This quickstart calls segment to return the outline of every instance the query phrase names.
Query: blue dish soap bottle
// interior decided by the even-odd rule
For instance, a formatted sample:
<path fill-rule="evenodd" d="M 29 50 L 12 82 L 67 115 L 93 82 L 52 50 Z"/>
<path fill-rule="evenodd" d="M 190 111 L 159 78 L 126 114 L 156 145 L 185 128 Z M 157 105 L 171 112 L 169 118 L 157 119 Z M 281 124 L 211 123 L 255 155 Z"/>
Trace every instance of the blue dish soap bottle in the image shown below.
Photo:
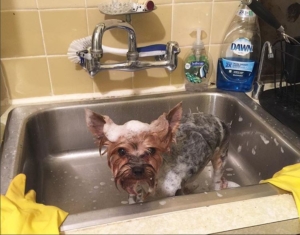
<path fill-rule="evenodd" d="M 209 80 L 211 75 L 212 67 L 211 59 L 210 55 L 206 51 L 203 43 L 201 40 L 201 28 L 197 28 L 197 38 L 193 45 L 191 52 L 187 55 L 184 64 L 185 86 L 186 91 L 204 91 L 208 88 Z"/>
<path fill-rule="evenodd" d="M 217 88 L 225 90 L 244 92 L 251 91 L 253 82 L 256 75 L 258 65 L 261 46 L 261 42 L 260 31 L 257 18 L 254 12 L 247 7 L 246 5 L 241 3 L 238 10 L 226 32 L 221 48 L 221 52 L 217 67 Z"/>

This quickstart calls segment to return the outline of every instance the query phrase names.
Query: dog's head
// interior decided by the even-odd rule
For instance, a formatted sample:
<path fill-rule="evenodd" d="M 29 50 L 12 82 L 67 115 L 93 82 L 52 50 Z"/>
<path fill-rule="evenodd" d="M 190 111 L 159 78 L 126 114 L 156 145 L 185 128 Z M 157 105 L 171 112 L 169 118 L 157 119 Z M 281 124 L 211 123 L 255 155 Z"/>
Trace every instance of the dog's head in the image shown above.
<path fill-rule="evenodd" d="M 103 146 L 106 147 L 107 159 L 115 180 L 116 185 L 119 185 L 130 194 L 137 194 L 137 185 L 147 184 L 150 193 L 155 187 L 157 178 L 157 174 L 163 161 L 162 154 L 169 151 L 171 143 L 175 140 L 175 134 L 181 119 L 182 113 L 182 107 L 180 102 L 168 114 L 164 113 L 149 124 L 134 120 L 129 121 L 122 125 L 115 124 L 111 118 L 107 116 L 98 114 L 86 108 L 86 120 L 88 128 L 94 136 L 99 147 L 100 153 Z"/>

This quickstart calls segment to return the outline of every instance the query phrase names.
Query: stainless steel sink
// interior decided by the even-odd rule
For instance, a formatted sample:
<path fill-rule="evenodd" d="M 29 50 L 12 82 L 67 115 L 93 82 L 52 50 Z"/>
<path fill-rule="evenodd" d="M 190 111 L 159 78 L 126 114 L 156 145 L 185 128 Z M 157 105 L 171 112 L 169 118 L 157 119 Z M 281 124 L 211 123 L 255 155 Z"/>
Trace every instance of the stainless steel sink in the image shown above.
<path fill-rule="evenodd" d="M 126 219 L 207 205 L 278 194 L 283 192 L 268 184 L 258 185 L 259 181 L 270 177 L 284 166 L 300 162 L 300 145 L 299 136 L 281 124 L 243 93 L 226 92 L 213 89 L 203 93 L 177 93 L 96 101 L 29 106 L 16 108 L 10 112 L 1 150 L 1 194 L 5 193 L 11 179 L 20 172 L 27 174 L 27 190 L 32 188 L 36 190 L 38 202 L 57 206 L 70 213 L 68 217 L 61 228 L 61 231 Z M 121 124 L 132 119 L 149 122 L 175 105 L 182 100 L 184 113 L 199 110 L 205 113 L 212 113 L 231 125 L 231 136 L 229 156 L 226 166 L 225 178 L 242 186 L 217 192 L 209 191 L 207 186 L 212 172 L 211 165 L 207 166 L 197 180 L 200 186 L 196 189 L 194 194 L 161 199 L 152 198 L 142 204 L 128 205 L 126 192 L 116 189 L 105 156 L 101 157 L 91 135 L 86 127 L 84 108 L 89 108 L 99 113 L 109 115 L 116 123 Z"/>

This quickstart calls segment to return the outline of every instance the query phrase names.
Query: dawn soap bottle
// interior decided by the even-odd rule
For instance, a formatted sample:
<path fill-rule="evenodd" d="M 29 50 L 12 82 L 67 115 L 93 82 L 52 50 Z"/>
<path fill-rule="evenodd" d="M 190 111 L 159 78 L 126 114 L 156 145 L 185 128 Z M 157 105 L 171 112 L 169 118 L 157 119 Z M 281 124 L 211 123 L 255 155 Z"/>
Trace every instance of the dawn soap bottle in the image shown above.
<path fill-rule="evenodd" d="M 184 64 L 185 86 L 186 91 L 203 91 L 207 89 L 209 84 L 209 79 L 211 75 L 212 67 L 211 58 L 206 51 L 203 43 L 201 40 L 201 29 L 197 27 L 197 38 L 191 50 L 185 60 Z"/>
<path fill-rule="evenodd" d="M 243 92 L 247 92 L 251 90 L 254 79 L 256 75 L 261 47 L 261 41 L 259 25 L 255 13 L 245 5 L 241 3 L 225 35 L 221 48 L 221 52 L 217 68 L 217 88 L 225 90 Z"/>

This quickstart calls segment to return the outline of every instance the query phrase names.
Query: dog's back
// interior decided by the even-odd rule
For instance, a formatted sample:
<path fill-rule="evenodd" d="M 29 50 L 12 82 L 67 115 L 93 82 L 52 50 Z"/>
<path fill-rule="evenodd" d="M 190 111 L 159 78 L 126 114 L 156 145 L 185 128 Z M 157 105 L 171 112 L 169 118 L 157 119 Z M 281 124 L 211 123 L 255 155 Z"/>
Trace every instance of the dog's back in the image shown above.
<path fill-rule="evenodd" d="M 216 117 L 212 115 L 204 114 L 199 112 L 197 113 L 189 113 L 183 116 L 180 125 L 176 134 L 176 142 L 172 145 L 170 154 L 166 154 L 164 157 L 164 163 L 160 173 L 160 176 L 158 180 L 158 194 L 162 196 L 174 196 L 177 190 L 181 189 L 184 190 L 184 186 L 185 184 L 193 181 L 205 167 L 209 161 L 214 159 L 216 155 L 221 155 L 219 157 L 224 157 L 227 153 L 229 138 L 229 129 L 227 125 Z M 218 152 L 222 152 L 219 154 L 215 154 Z"/>

